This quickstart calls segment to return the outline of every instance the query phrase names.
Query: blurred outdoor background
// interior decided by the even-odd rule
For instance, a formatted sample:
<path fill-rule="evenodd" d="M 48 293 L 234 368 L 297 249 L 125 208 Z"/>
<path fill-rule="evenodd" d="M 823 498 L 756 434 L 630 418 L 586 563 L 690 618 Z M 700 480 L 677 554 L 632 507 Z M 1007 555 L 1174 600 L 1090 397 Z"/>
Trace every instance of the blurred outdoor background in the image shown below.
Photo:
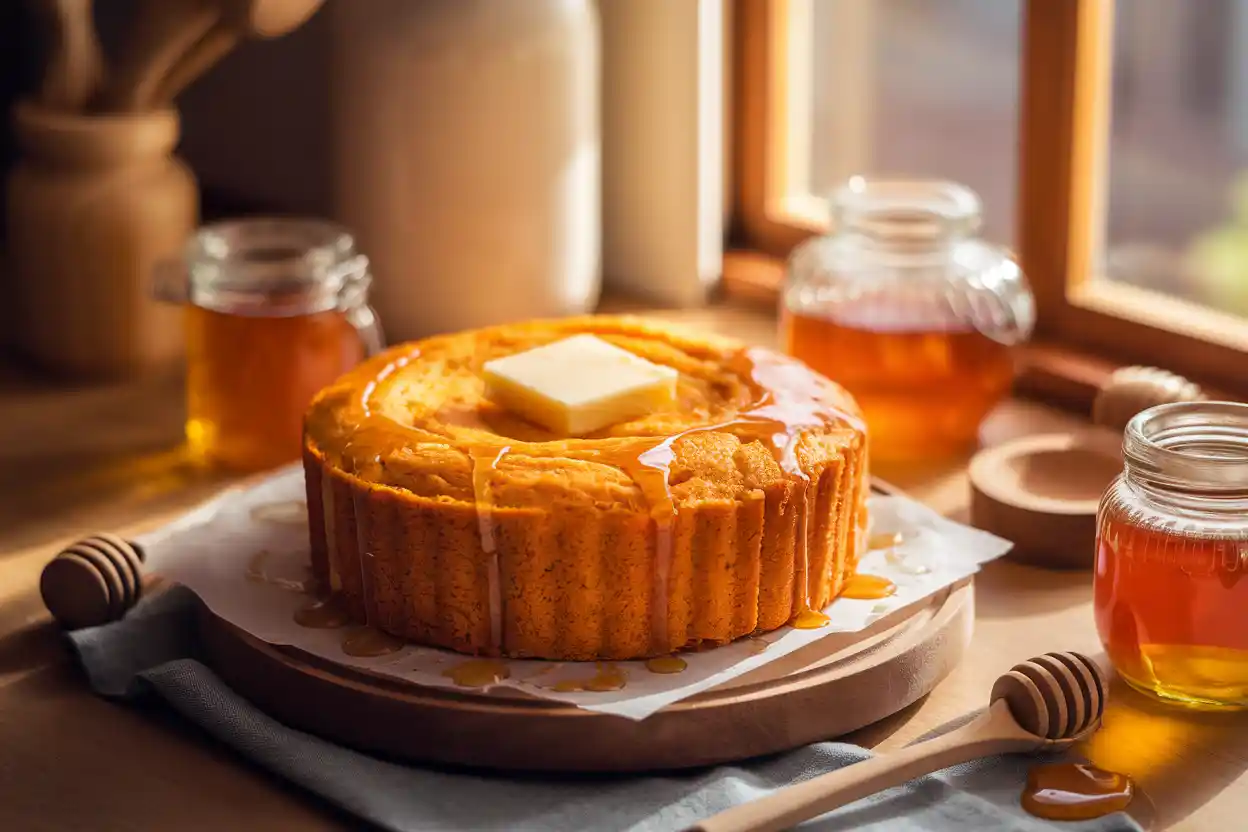
<path fill-rule="evenodd" d="M 1102 275 L 1109 279 L 1155 289 L 1236 314 L 1248 315 L 1248 0 L 1117 0 L 1114 21 L 1112 112 Z M 952 178 L 972 186 L 983 197 L 986 236 L 1009 245 L 1014 237 L 1018 126 L 1021 0 L 816 0 L 813 6 L 811 193 L 824 194 L 850 172 L 869 171 Z"/>

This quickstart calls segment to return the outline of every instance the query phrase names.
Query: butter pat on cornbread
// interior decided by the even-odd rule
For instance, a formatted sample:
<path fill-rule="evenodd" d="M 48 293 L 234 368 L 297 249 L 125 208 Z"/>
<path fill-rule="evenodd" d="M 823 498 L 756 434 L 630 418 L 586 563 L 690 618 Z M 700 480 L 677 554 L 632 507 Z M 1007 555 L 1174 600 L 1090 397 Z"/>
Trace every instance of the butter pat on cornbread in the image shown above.
<path fill-rule="evenodd" d="M 486 362 L 483 367 L 486 397 L 525 418 L 563 436 L 576 437 L 668 407 L 675 402 L 677 370 L 655 364 L 590 334 L 581 334 L 523 352 Z"/>

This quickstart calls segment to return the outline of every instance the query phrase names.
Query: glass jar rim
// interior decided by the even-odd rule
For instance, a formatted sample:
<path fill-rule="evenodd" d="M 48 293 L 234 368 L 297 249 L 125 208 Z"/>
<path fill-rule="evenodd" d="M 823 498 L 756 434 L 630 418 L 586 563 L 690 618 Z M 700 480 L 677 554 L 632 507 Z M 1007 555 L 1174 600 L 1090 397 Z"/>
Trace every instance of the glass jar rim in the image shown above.
<path fill-rule="evenodd" d="M 872 238 L 914 242 L 935 241 L 968 237 L 978 232 L 982 217 L 982 202 L 972 189 L 951 180 L 877 178 L 858 175 L 851 177 L 834 191 L 829 201 L 834 227 L 843 232 L 856 233 Z"/>
<path fill-rule="evenodd" d="M 181 268 L 165 275 L 157 295 L 225 313 L 261 316 L 287 316 L 358 307 L 365 302 L 370 278 L 367 258 L 357 252 L 354 236 L 340 225 L 327 220 L 297 217 L 251 217 L 218 221 L 201 227 L 185 246 Z"/>
<path fill-rule="evenodd" d="M 1157 405 L 1135 415 L 1124 429 L 1123 452 L 1127 478 L 1145 482 L 1154 490 L 1180 492 L 1205 491 L 1215 494 L 1238 492 L 1248 493 L 1248 404 L 1224 401 L 1193 401 Z"/>

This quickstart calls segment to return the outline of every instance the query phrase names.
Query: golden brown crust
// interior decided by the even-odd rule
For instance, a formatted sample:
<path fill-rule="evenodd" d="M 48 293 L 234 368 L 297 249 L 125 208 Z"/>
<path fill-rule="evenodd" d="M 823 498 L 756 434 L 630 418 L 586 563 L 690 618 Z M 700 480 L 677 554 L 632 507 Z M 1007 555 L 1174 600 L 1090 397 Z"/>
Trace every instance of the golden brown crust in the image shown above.
<path fill-rule="evenodd" d="M 472 653 L 568 659 L 625 659 L 665 653 L 701 642 L 719 643 L 782 625 L 802 609 L 826 606 L 854 566 L 865 517 L 865 438 L 854 402 L 843 390 L 790 361 L 731 342 L 687 335 L 635 319 L 588 317 L 489 329 L 399 346 L 354 370 L 318 396 L 307 415 L 305 446 L 313 567 L 318 579 L 343 596 L 353 617 L 414 641 Z M 681 371 L 680 409 L 617 425 L 585 439 L 554 438 L 481 400 L 480 363 L 579 332 L 590 332 Z"/>

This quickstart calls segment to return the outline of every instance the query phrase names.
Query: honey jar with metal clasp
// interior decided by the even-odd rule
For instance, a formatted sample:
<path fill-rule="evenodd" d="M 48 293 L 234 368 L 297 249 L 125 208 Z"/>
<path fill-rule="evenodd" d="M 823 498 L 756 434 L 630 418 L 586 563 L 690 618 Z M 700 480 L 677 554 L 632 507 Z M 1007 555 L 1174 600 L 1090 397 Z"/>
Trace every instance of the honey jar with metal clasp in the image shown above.
<path fill-rule="evenodd" d="M 245 219 L 206 226 L 187 244 L 182 261 L 164 263 L 157 271 L 154 294 L 163 301 L 186 304 L 187 404 L 186 436 L 192 453 L 203 460 L 232 469 L 261 470 L 294 461 L 301 455 L 302 418 L 314 395 L 368 355 L 382 349 L 380 324 L 366 301 L 371 278 L 367 258 L 358 252 L 352 235 L 334 223 L 307 219 Z"/>

